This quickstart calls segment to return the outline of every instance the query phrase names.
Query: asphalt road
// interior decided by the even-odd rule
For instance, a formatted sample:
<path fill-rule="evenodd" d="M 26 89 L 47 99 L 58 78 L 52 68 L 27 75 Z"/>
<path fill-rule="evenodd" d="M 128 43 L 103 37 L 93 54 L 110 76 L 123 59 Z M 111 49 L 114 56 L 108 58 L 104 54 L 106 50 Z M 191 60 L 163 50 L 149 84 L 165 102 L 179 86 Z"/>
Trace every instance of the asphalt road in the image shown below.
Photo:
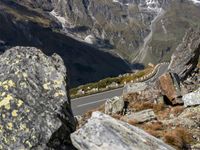
<path fill-rule="evenodd" d="M 115 96 L 121 96 L 123 92 L 123 88 L 119 88 L 114 90 L 108 91 L 101 93 L 94 94 L 89 96 L 82 97 L 74 99 L 71 100 L 72 109 L 75 116 L 76 115 L 81 115 L 88 111 L 96 108 L 102 104 L 105 103 L 106 99 L 111 98 Z M 167 71 L 168 65 L 169 64 L 161 64 L 159 68 L 158 69 L 157 73 L 151 78 L 150 79 L 145 81 L 146 83 L 153 82 L 160 76 Z"/>
<path fill-rule="evenodd" d="M 106 99 L 111 98 L 115 96 L 119 96 L 122 95 L 123 89 L 123 88 L 118 88 L 120 89 L 116 89 L 114 90 L 108 91 L 101 93 L 94 94 L 92 95 L 79 98 L 73 99 L 71 101 L 72 108 L 74 115 L 81 115 L 88 111 L 97 107 L 104 103 L 105 103 Z"/>

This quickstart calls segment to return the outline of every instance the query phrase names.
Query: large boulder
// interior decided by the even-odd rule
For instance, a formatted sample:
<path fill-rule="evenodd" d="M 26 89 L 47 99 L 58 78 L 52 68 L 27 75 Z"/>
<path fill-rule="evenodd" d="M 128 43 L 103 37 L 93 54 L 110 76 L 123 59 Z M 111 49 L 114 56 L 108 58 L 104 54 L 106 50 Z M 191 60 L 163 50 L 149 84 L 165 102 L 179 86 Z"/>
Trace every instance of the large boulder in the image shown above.
<path fill-rule="evenodd" d="M 188 75 L 192 74 L 191 73 L 196 67 L 198 63 L 200 52 L 200 30 L 196 30 L 190 29 L 186 34 L 182 42 L 177 48 L 173 55 L 172 55 L 170 64 L 168 70 L 169 68 L 170 72 L 177 73 L 181 80 L 182 80 L 186 79 Z"/>
<path fill-rule="evenodd" d="M 157 149 L 162 150 L 173 150 L 175 149 L 166 144 L 162 141 L 152 136 L 140 129 L 129 124 L 115 119 L 109 116 L 99 112 L 93 112 L 92 116 L 84 126 L 75 132 L 71 134 L 71 138 L 74 146 L 78 149 L 81 150 L 103 150 L 101 149 L 108 150 L 153 150 Z"/>
<path fill-rule="evenodd" d="M 69 134 L 75 130 L 75 121 L 72 113 L 68 96 L 66 80 L 66 69 L 61 58 L 55 54 L 50 57 L 46 56 L 39 49 L 28 47 L 15 47 L 8 50 L 0 56 L 0 129 L 0 149 L 46 149 L 52 148 L 65 149 L 70 146 L 70 141 Z"/>
<path fill-rule="evenodd" d="M 105 107 L 105 113 L 109 115 L 112 115 L 117 113 L 121 113 L 124 107 L 124 101 L 122 97 L 116 97 L 118 96 L 111 98 L 106 100 Z"/>
<path fill-rule="evenodd" d="M 173 73 L 166 73 L 164 74 L 159 78 L 157 83 L 162 93 L 162 95 L 166 96 L 168 100 L 169 100 L 171 104 L 175 105 L 177 104 L 181 104 L 183 103 L 181 99 L 182 97 L 182 95 L 180 85 L 180 81 L 177 75 Z"/>
<path fill-rule="evenodd" d="M 184 105 L 186 107 L 191 106 L 200 105 L 200 89 L 199 87 L 196 91 L 189 93 L 185 95 L 184 95 L 182 99 L 183 99 Z"/>
<path fill-rule="evenodd" d="M 158 89 L 156 84 L 149 85 L 143 82 L 139 82 L 141 83 L 135 83 L 127 85 L 124 89 L 123 94 L 124 100 L 130 102 L 128 103 L 137 102 L 141 102 L 148 101 L 157 102 L 157 100 L 161 97 L 161 93 L 159 87 Z"/>

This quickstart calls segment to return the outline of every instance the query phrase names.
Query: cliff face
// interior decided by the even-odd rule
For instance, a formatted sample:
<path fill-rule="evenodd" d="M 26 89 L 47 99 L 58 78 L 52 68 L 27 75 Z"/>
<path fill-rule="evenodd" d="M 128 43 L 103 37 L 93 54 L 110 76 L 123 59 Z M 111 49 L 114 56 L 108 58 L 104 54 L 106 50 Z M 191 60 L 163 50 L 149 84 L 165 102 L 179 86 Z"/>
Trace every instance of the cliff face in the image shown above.
<path fill-rule="evenodd" d="M 33 46 L 42 49 L 45 54 L 50 55 L 56 52 L 61 56 L 64 61 L 65 65 L 69 68 L 70 75 L 70 82 L 73 87 L 77 85 L 95 81 L 110 76 L 116 76 L 122 73 L 129 71 L 128 65 L 121 59 L 108 53 L 101 51 L 97 48 L 91 46 L 83 42 L 78 41 L 73 39 L 66 35 L 57 32 L 61 27 L 60 23 L 57 23 L 54 18 L 52 18 L 47 14 L 36 11 L 20 5 L 14 2 L 1 0 L 0 3 L 0 41 L 0 46 L 1 52 L 11 46 Z"/>
<path fill-rule="evenodd" d="M 31 5 L 30 5 L 48 12 L 58 20 L 62 24 L 63 32 L 73 37 L 95 45 L 108 51 L 116 53 L 131 62 L 137 62 L 146 64 L 150 62 L 155 63 L 162 61 L 169 61 L 171 55 L 177 46 L 181 41 L 185 32 L 189 27 L 198 25 L 200 21 L 200 12 L 198 3 L 188 0 L 154 0 L 150 1 L 146 0 L 87 0 L 52 0 L 45 3 L 50 9 L 46 9 L 46 6 L 43 6 L 41 0 L 39 5 L 37 1 L 30 1 Z"/>

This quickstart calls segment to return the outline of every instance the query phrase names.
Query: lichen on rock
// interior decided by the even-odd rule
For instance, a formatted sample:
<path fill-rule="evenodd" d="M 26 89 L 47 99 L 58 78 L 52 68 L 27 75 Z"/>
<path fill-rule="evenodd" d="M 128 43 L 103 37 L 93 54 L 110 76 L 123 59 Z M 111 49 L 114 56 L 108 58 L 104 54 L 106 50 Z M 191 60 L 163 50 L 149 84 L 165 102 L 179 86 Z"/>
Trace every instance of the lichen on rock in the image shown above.
<path fill-rule="evenodd" d="M 46 56 L 38 49 L 30 47 L 15 47 L 8 50 L 0 56 L 0 138 L 0 149 L 32 149 L 30 148 L 39 149 L 44 149 L 47 147 L 55 148 L 56 147 L 66 148 L 70 143 L 68 136 L 71 132 L 75 130 L 75 121 L 71 109 L 66 86 L 66 69 L 62 60 L 59 56 L 55 54 L 50 57 Z M 65 136 L 57 136 L 57 135 L 61 129 Z"/>

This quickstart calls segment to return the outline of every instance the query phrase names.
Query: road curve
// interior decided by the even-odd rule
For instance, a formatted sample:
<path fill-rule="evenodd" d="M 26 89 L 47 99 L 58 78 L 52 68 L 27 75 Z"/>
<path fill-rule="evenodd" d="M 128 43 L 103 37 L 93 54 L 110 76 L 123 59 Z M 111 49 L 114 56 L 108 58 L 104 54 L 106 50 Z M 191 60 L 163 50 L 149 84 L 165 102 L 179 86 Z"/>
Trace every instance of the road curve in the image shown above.
<path fill-rule="evenodd" d="M 115 96 L 121 96 L 123 92 L 123 88 L 124 87 L 120 88 L 109 91 L 104 92 L 91 95 L 74 99 L 71 100 L 72 109 L 75 116 L 76 115 L 82 115 L 88 111 L 93 109 L 99 106 L 104 103 L 105 103 L 106 99 L 111 98 Z M 153 77 L 148 80 L 144 81 L 146 83 L 154 82 L 157 78 L 167 71 L 168 65 L 169 64 L 161 64 L 158 68 L 157 72 Z"/>

